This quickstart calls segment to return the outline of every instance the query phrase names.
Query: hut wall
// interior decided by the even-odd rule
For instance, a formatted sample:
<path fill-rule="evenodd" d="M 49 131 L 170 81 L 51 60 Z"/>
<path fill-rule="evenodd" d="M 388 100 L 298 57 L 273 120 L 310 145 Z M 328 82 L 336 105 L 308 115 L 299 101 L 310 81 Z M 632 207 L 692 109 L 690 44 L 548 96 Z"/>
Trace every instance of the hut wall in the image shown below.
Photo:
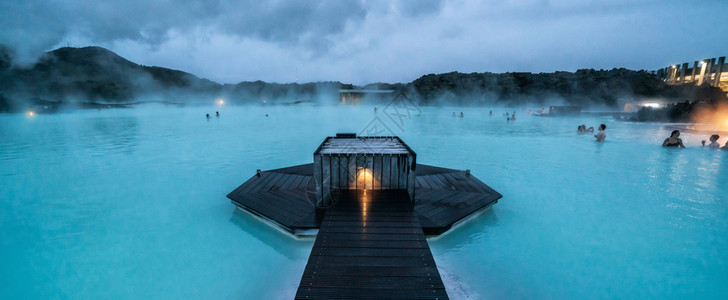
<path fill-rule="evenodd" d="M 314 154 L 313 173 L 315 188 L 315 202 L 318 207 L 325 207 L 332 205 L 331 191 L 338 189 L 403 189 L 407 191 L 411 200 L 414 202 L 416 154 L 407 147 L 408 154 L 380 153 L 329 153 L 321 154 L 318 149 Z"/>

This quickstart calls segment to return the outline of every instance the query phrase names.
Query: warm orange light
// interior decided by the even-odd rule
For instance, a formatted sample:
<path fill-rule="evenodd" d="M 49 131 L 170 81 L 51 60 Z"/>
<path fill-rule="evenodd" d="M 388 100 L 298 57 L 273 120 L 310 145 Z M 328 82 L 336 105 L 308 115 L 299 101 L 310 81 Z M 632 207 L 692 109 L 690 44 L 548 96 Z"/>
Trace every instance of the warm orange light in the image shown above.
<path fill-rule="evenodd" d="M 369 198 L 367 195 L 367 190 L 365 189 L 362 194 L 361 197 L 360 201 L 361 205 L 362 218 L 363 226 L 366 227 L 367 225 L 368 206 Z"/>
<path fill-rule="evenodd" d="M 28 116 L 32 117 L 36 115 L 35 114 L 33 111 L 29 111 L 27 112 Z"/>
<path fill-rule="evenodd" d="M 223 106 L 225 104 L 225 100 L 221 98 L 216 101 L 216 102 L 218 106 Z"/>
<path fill-rule="evenodd" d="M 693 122 L 705 124 L 709 124 L 715 126 L 715 129 L 722 131 L 728 131 L 728 105 L 724 104 L 717 107 L 718 108 L 709 107 L 701 108 L 693 113 Z"/>
<path fill-rule="evenodd" d="M 358 171 L 357 176 L 357 189 L 371 189 L 374 184 L 374 179 L 372 173 L 369 169 L 363 168 Z"/>

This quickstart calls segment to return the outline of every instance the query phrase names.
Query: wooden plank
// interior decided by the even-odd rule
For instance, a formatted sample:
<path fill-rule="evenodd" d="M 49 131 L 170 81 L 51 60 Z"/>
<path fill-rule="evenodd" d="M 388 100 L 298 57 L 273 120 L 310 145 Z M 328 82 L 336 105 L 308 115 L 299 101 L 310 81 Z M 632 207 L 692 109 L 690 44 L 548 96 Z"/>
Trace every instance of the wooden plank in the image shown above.
<path fill-rule="evenodd" d="M 365 266 L 340 266 L 340 268 L 328 270 L 328 274 L 336 276 L 347 276 L 353 274 L 359 274 L 362 276 L 371 276 L 394 277 L 404 276 L 408 277 L 413 276 L 423 276 L 430 277 L 436 269 L 436 267 L 422 268 L 418 266 L 412 267 L 399 266 L 389 267 Z M 307 265 L 304 272 L 313 272 L 318 270 L 317 266 L 313 265 Z M 422 272 L 424 269 L 425 273 Z"/>
<path fill-rule="evenodd" d="M 274 204 L 269 202 L 264 199 L 259 198 L 255 196 L 250 196 L 245 198 L 245 201 L 237 202 L 251 209 L 284 225 L 294 224 L 295 218 L 290 215 L 287 211 L 282 210 Z M 250 195 L 255 195 L 253 194 L 247 194 Z"/>
<path fill-rule="evenodd" d="M 382 156 L 380 155 L 376 155 L 372 157 L 372 169 L 373 183 L 372 188 L 378 190 L 382 188 L 381 182 L 382 178 Z"/>
<path fill-rule="evenodd" d="M 303 213 L 307 214 L 314 209 L 314 208 L 307 204 L 300 201 L 296 201 L 297 198 L 291 197 L 285 194 L 280 193 L 278 190 L 274 192 L 270 192 L 265 194 L 265 195 L 269 200 L 279 204 L 283 205 L 292 210 L 295 210 L 296 214 L 299 215 Z"/>
<path fill-rule="evenodd" d="M 332 189 L 340 189 L 339 176 L 339 155 L 333 155 L 331 156 L 330 157 L 330 172 L 331 180 L 330 184 Z"/>
<path fill-rule="evenodd" d="M 308 189 L 310 185 L 315 185 L 315 183 L 311 183 L 315 180 L 314 179 L 313 177 L 308 177 L 308 176 L 304 178 L 303 179 L 299 184 L 297 188 L 299 190 L 306 190 Z M 314 186 L 312 190 L 315 191 L 315 187 Z"/>
<path fill-rule="evenodd" d="M 322 155 L 321 161 L 322 167 L 322 206 L 327 206 L 331 205 L 331 197 L 330 193 L 331 185 L 331 155 Z"/>
<path fill-rule="evenodd" d="M 398 163 L 398 156 L 394 155 L 392 157 L 391 155 L 390 166 L 390 185 L 392 189 L 398 189 L 399 187 L 399 180 Z"/>
<path fill-rule="evenodd" d="M 339 210 L 335 211 L 327 211 L 325 216 L 334 216 L 338 215 L 345 216 L 358 216 L 362 215 L 361 211 L 353 210 Z M 398 216 L 410 216 L 411 214 L 407 211 L 377 211 L 377 214 L 374 216 L 383 216 L 387 217 Z"/>
<path fill-rule="evenodd" d="M 443 282 L 432 282 L 432 276 L 413 276 L 403 277 L 407 280 L 400 280 L 396 277 L 371 276 L 323 275 L 317 275 L 309 277 L 304 277 L 301 284 L 305 286 L 326 287 L 339 287 L 343 286 L 369 288 L 397 288 L 399 289 L 416 288 L 425 286 L 429 288 L 444 288 Z"/>
<path fill-rule="evenodd" d="M 316 240 L 314 246 L 334 248 L 364 248 L 405 249 L 428 249 L 429 247 L 426 241 L 400 241 L 394 240 L 383 243 L 379 241 L 348 239 L 336 239 L 328 238 L 326 239 Z"/>
<path fill-rule="evenodd" d="M 326 232 L 335 233 L 356 233 L 367 234 L 371 233 L 384 234 L 415 234 L 421 232 L 421 228 L 414 228 L 408 227 L 404 228 L 398 227 L 386 227 L 382 228 L 376 227 L 329 227 Z"/>
<path fill-rule="evenodd" d="M 432 219 L 432 217 L 440 212 L 449 210 L 454 211 L 458 210 L 460 208 L 464 208 L 469 206 L 474 203 L 477 203 L 476 199 L 482 199 L 483 195 L 478 193 L 467 193 L 463 192 L 451 197 L 447 198 L 440 201 L 441 204 L 444 204 L 432 210 L 428 211 L 422 213 L 422 215 Z"/>
<path fill-rule="evenodd" d="M 291 187 L 293 183 L 299 176 L 300 175 L 290 174 L 287 177 L 286 181 L 281 184 L 278 188 L 280 190 L 286 190 L 291 189 Z"/>
<path fill-rule="evenodd" d="M 415 156 L 411 155 L 407 156 L 408 163 L 406 171 L 407 171 L 407 190 L 411 201 L 415 200 L 414 195 L 415 197 L 415 188 L 416 178 L 415 171 L 412 170 L 416 168 L 415 161 Z"/>
<path fill-rule="evenodd" d="M 407 189 L 408 169 L 407 164 L 408 156 L 406 155 L 399 155 L 398 161 L 399 167 L 399 185 L 399 189 Z"/>
<path fill-rule="evenodd" d="M 469 215 L 474 212 L 484 208 L 494 203 L 495 201 L 495 197 L 484 197 L 481 194 L 480 197 L 474 200 L 466 199 L 463 201 L 462 205 L 445 209 L 434 210 L 427 213 L 428 218 L 437 223 L 442 224 L 451 224 Z"/>
<path fill-rule="evenodd" d="M 269 215 L 279 215 L 277 214 L 285 215 L 294 221 L 306 214 L 302 211 L 310 212 L 310 207 L 301 208 L 295 201 L 290 201 L 287 199 L 282 199 L 274 193 L 270 192 L 268 193 L 256 193 L 246 194 L 246 198 L 264 202 L 268 207 L 264 214 Z"/>
<path fill-rule="evenodd" d="M 323 188 L 322 165 L 322 155 L 314 155 L 313 172 L 314 175 L 312 179 L 314 182 L 315 198 L 315 202 L 317 206 L 322 206 L 323 196 Z"/>
<path fill-rule="evenodd" d="M 416 180 L 420 186 L 417 188 L 431 189 L 430 185 L 424 180 L 425 179 L 417 175 Z"/>
<path fill-rule="evenodd" d="M 325 226 L 344 227 L 354 227 L 358 226 L 375 227 L 399 227 L 412 228 L 418 226 L 419 222 L 415 219 L 410 220 L 406 221 L 393 221 L 385 220 L 381 221 L 365 220 L 354 220 L 336 221 L 328 219 L 322 223 L 327 225 Z"/>
<path fill-rule="evenodd" d="M 344 248 L 326 247 L 325 244 L 319 244 L 320 246 L 315 248 L 315 250 L 311 252 L 311 255 L 315 255 L 329 257 L 335 257 L 339 256 L 344 257 L 353 257 L 353 259 L 357 259 L 361 257 L 390 257 L 415 258 L 424 261 L 426 256 L 429 251 L 429 248 L 389 248 L 380 247 L 360 248 Z"/>
<path fill-rule="evenodd" d="M 254 189 L 252 189 L 250 193 L 256 193 L 268 191 L 277 181 L 285 176 L 287 176 L 287 174 L 281 173 L 273 173 L 265 182 L 259 185 Z"/>
<path fill-rule="evenodd" d="M 375 221 L 400 222 L 408 222 L 417 220 L 417 215 L 409 212 L 400 212 L 397 214 L 382 215 L 382 212 L 380 212 L 375 215 L 362 215 L 361 212 L 343 212 L 331 213 L 327 212 L 327 221 L 353 221 L 365 218 L 368 220 Z"/>
<path fill-rule="evenodd" d="M 263 184 L 269 180 L 269 177 L 275 175 L 276 173 L 263 172 L 260 176 L 254 175 L 255 181 L 245 189 L 242 190 L 238 193 L 248 193 L 255 189 L 258 185 Z"/>
<path fill-rule="evenodd" d="M 356 176 L 357 170 L 357 157 L 352 155 L 349 155 L 347 159 L 348 161 L 348 175 L 349 189 L 356 189 L 357 187 L 357 180 Z"/>
<path fill-rule="evenodd" d="M 433 174 L 435 175 L 431 175 L 430 178 L 443 189 L 455 190 L 454 189 L 454 187 L 450 186 L 442 177 L 441 179 L 442 174 Z"/>
<path fill-rule="evenodd" d="M 428 175 L 426 176 L 421 176 L 422 179 L 427 182 L 431 189 L 442 189 L 443 187 L 440 183 L 435 181 L 432 177 L 434 175 Z M 419 175 L 418 177 L 420 177 Z"/>
<path fill-rule="evenodd" d="M 436 174 L 437 178 L 444 182 L 445 184 L 455 190 L 460 191 L 468 192 L 468 190 L 463 190 L 464 187 L 463 187 L 461 183 L 456 180 L 452 180 L 449 176 L 453 173 L 444 173 L 442 174 Z"/>
<path fill-rule="evenodd" d="M 301 182 L 308 176 L 297 175 L 294 181 L 291 184 L 289 189 L 296 190 L 300 189 L 299 184 L 300 186 Z"/>
<path fill-rule="evenodd" d="M 390 183 L 391 155 L 383 155 L 382 158 L 382 180 L 381 184 L 383 189 L 389 189 L 391 188 Z"/>
<path fill-rule="evenodd" d="M 343 256 L 321 256 L 313 255 L 309 257 L 309 262 L 322 267 L 355 266 L 380 266 L 384 267 L 405 266 L 415 267 L 413 266 L 431 267 L 435 266 L 434 261 L 428 261 L 420 257 L 390 257 L 368 256 L 351 257 Z"/>
<path fill-rule="evenodd" d="M 453 185 L 460 191 L 473 192 L 477 193 L 478 192 L 465 178 L 465 173 L 446 173 L 441 175 Z"/>
<path fill-rule="evenodd" d="M 349 187 L 348 165 L 348 156 L 346 155 L 342 155 L 340 156 L 339 157 L 339 179 L 340 183 L 339 184 L 341 189 L 348 189 Z"/>
<path fill-rule="evenodd" d="M 373 156 L 371 155 L 366 155 L 366 164 L 365 168 L 369 169 L 370 174 L 373 170 Z M 364 186 L 368 189 L 372 189 L 373 187 L 373 176 L 365 176 L 366 182 L 366 186 Z"/>
<path fill-rule="evenodd" d="M 284 173 L 278 173 L 282 175 L 278 177 L 275 181 L 271 181 L 268 188 L 262 191 L 262 192 L 269 191 L 273 191 L 278 190 L 283 183 L 291 177 L 295 176 L 293 175 L 292 175 Z"/>
<path fill-rule="evenodd" d="M 459 192 L 447 189 L 439 189 L 434 192 L 427 195 L 419 195 L 418 197 L 418 201 L 422 201 L 422 203 L 418 203 L 417 207 L 418 206 L 429 203 L 435 203 L 445 198 L 452 197 L 453 193 L 457 193 Z"/>
<path fill-rule="evenodd" d="M 231 194 L 235 194 L 239 193 L 255 182 L 258 178 L 257 176 L 254 176 L 245 181 L 242 185 L 238 186 Z"/>
<path fill-rule="evenodd" d="M 391 299 L 403 300 L 414 299 L 448 299 L 444 288 L 438 289 L 399 289 L 393 288 L 387 289 L 359 288 L 347 287 L 343 288 L 339 287 L 303 287 L 304 290 L 296 294 L 295 299 L 384 299 L 382 300 Z"/>
<path fill-rule="evenodd" d="M 318 231 L 317 240 L 320 235 L 323 238 L 341 239 L 352 238 L 350 239 L 365 240 L 390 241 L 412 240 L 416 241 L 420 239 L 419 233 L 388 234 L 368 233 L 331 233 Z"/>

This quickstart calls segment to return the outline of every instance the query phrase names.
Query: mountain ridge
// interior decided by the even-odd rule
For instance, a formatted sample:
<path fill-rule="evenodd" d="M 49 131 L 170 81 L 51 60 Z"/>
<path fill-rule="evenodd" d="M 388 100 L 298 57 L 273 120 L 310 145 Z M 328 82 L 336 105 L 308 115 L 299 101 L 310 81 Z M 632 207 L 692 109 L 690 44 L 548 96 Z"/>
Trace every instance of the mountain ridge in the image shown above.
<path fill-rule="evenodd" d="M 12 66 L 12 51 L 0 44 L 0 111 L 18 111 L 43 99 L 43 103 L 56 102 L 73 103 L 77 102 L 124 103 L 143 101 L 164 101 L 190 103 L 212 103 L 215 99 L 224 98 L 232 103 L 274 103 L 307 100 L 335 103 L 339 101 L 339 90 L 354 88 L 400 90 L 419 105 L 522 105 L 529 104 L 548 105 L 555 102 L 574 105 L 596 105 L 614 107 L 620 99 L 660 98 L 720 101 L 726 94 L 708 85 L 697 86 L 693 84 L 669 85 L 647 71 L 616 68 L 608 70 L 581 69 L 574 72 L 531 73 L 521 72 L 493 73 L 466 73 L 454 72 L 424 75 L 410 83 L 371 83 L 361 87 L 336 81 L 300 83 L 271 83 L 260 81 L 242 81 L 235 84 L 221 84 L 183 71 L 155 66 L 144 66 L 128 60 L 105 48 L 92 46 L 78 48 L 64 47 L 46 52 L 35 64 L 25 67 Z"/>

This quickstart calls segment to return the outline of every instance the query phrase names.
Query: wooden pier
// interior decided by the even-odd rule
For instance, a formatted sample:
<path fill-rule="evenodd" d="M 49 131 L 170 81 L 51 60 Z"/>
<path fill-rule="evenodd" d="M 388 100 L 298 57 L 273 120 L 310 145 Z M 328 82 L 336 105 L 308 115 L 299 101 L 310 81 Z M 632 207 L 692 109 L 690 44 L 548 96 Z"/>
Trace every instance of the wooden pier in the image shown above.
<path fill-rule="evenodd" d="M 290 167 L 265 171 L 251 178 L 227 195 L 235 205 L 272 222 L 287 231 L 296 234 L 319 228 L 325 209 L 317 209 L 315 203 L 315 192 L 312 163 Z M 417 164 L 414 209 L 426 235 L 440 234 L 450 229 L 452 225 L 474 213 L 495 203 L 503 196 L 465 171 Z"/>
<path fill-rule="evenodd" d="M 336 203 L 326 211 L 322 223 L 296 295 L 296 299 L 449 299 L 446 292 L 416 213 L 406 190 L 344 190 L 338 195 Z"/>
<path fill-rule="evenodd" d="M 430 166 L 417 163 L 416 153 L 398 137 L 358 137 L 354 134 L 337 134 L 336 138 L 328 136 L 314 153 L 314 163 L 258 172 L 228 195 L 235 205 L 275 224 L 296 235 L 318 234 L 296 294 L 296 299 L 449 299 L 424 234 L 440 234 L 448 230 L 455 224 L 497 202 L 503 196 L 466 171 Z"/>

